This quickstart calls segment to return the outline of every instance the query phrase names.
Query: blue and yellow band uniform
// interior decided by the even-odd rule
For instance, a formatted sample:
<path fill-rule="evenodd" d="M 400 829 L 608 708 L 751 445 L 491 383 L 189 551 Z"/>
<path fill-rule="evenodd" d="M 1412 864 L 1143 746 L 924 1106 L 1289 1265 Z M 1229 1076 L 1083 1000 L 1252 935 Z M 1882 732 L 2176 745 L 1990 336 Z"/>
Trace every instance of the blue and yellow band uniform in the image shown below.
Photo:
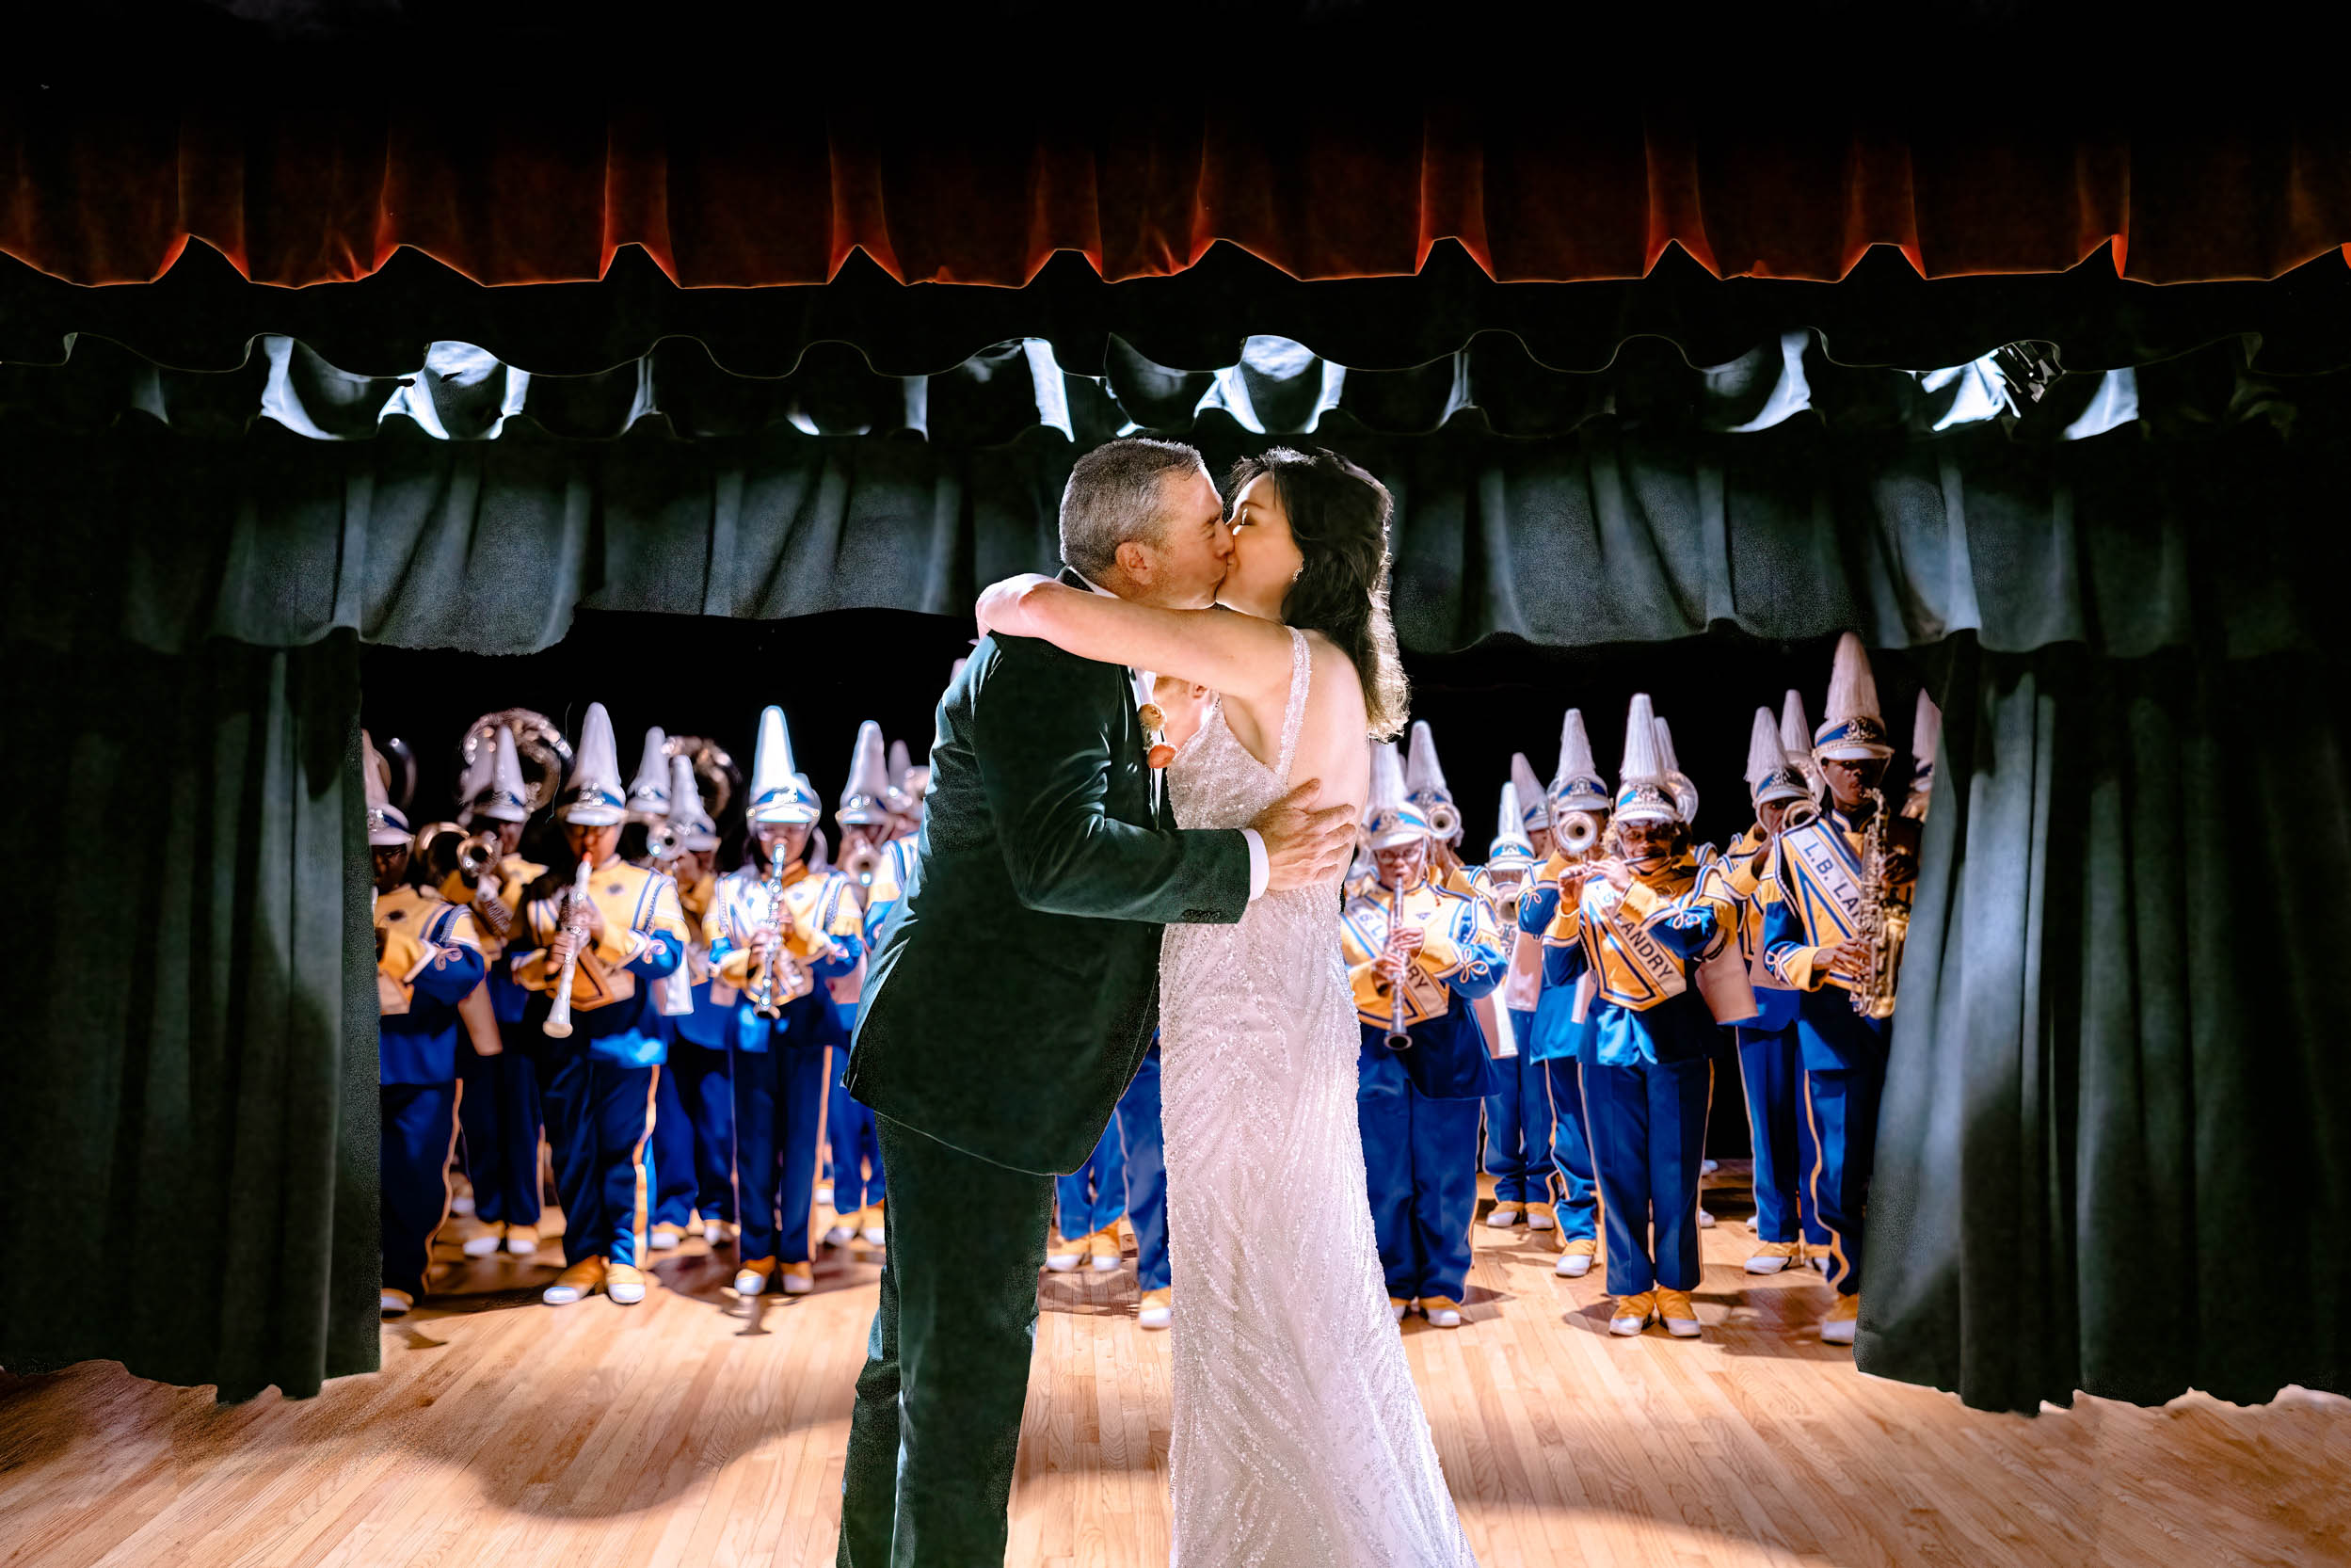
<path fill-rule="evenodd" d="M 1818 1153 L 1802 1106 L 1803 1072 L 1797 1028 L 1799 994 L 1781 982 L 1763 962 L 1767 914 L 1780 901 L 1778 882 L 1767 855 L 1759 874 L 1755 863 L 1769 840 L 1752 824 L 1722 855 L 1710 860 L 1701 872 L 1700 886 L 1709 896 L 1735 910 L 1735 929 L 1741 964 L 1747 969 L 1757 1013 L 1735 1029 L 1742 1085 L 1750 1123 L 1756 1236 L 1764 1241 L 1826 1248 L 1830 1240 L 1806 1190 Z"/>
<path fill-rule="evenodd" d="M 1515 1014 L 1522 1049 L 1543 1071 L 1553 1107 L 1552 1160 L 1558 1177 L 1556 1213 L 1561 1243 L 1596 1240 L 1599 1227 L 1598 1191 L 1581 1087 L 1581 1064 L 1597 1026 L 1597 1013 L 1588 1008 L 1581 1019 L 1575 1016 L 1577 986 L 1550 958 L 1547 934 L 1553 930 L 1561 896 L 1557 877 L 1563 861 L 1556 856 L 1534 874 L 1518 905 L 1518 931 L 1538 943 L 1540 970 L 1536 1008 Z"/>
<path fill-rule="evenodd" d="M 459 1065 L 465 1090 L 460 1108 L 468 1176 L 472 1185 L 476 1218 L 486 1223 L 536 1228 L 541 1217 L 539 1143 L 541 1132 L 540 1092 L 535 1045 L 524 1032 L 530 994 L 515 983 L 504 944 L 478 916 L 473 922 L 488 967 L 488 990 L 504 1050 L 494 1058 L 461 1052 Z M 509 853 L 483 879 L 487 890 L 496 896 L 519 923 L 528 889 L 545 874 L 547 868 Z M 454 904 L 471 904 L 476 895 L 455 872 L 440 884 L 440 894 Z"/>
<path fill-rule="evenodd" d="M 1701 1273 L 1698 1210 L 1703 1144 L 1713 1086 L 1710 1052 L 1719 1030 L 1697 984 L 1696 967 L 1732 940 L 1735 911 L 1698 888 L 1696 860 L 1686 853 L 1671 865 L 1635 880 L 1622 895 L 1599 877 L 1586 881 L 1580 899 L 1561 902 L 1543 936 L 1548 982 L 1566 986 L 1590 972 L 1595 983 L 1579 1075 L 1605 1216 L 1607 1289 L 1619 1297 L 1639 1296 L 1657 1288 L 1687 1291 L 1696 1288 Z M 1565 866 L 1555 858 L 1543 877 L 1555 884 Z"/>
<path fill-rule="evenodd" d="M 1472 1003 L 1499 985 L 1507 963 L 1499 929 L 1484 899 L 1425 877 L 1401 893 L 1401 919 L 1425 934 L 1404 988 L 1404 1024 L 1413 1045 L 1398 1052 L 1383 1044 L 1395 1013 L 1395 991 L 1374 967 L 1387 944 L 1393 892 L 1376 880 L 1357 886 L 1342 911 L 1342 947 L 1361 1026 L 1357 1105 L 1375 1231 L 1390 1300 L 1461 1302 L 1470 1263 L 1469 1231 L 1478 1198 L 1477 1141 L 1484 1098 L 1494 1089 L 1494 1073 Z"/>
<path fill-rule="evenodd" d="M 770 919 L 770 893 L 757 858 L 718 879 L 704 928 L 713 970 L 712 1005 L 733 1008 L 735 1161 L 742 1263 L 806 1264 L 811 1256 L 811 1226 L 821 1127 L 830 1076 L 831 1048 L 849 1043 L 825 983 L 854 973 L 864 954 L 864 914 L 849 878 L 836 871 L 812 872 L 801 861 L 784 869 L 780 930 L 784 949 L 814 984 L 772 1019 L 761 1016 L 743 991 L 753 982 L 751 941 Z"/>
<path fill-rule="evenodd" d="M 668 1064 L 693 1133 L 696 1196 L 694 1206 L 703 1223 L 732 1224 L 737 1217 L 733 1182 L 733 1104 L 730 1046 L 734 1026 L 734 1008 L 713 1000 L 715 979 L 703 933 L 715 895 L 717 877 L 706 872 L 680 887 L 680 899 L 690 935 L 684 966 L 690 983 L 691 1010 L 668 1019 L 672 1033 Z"/>
<path fill-rule="evenodd" d="M 848 1094 L 836 1071 L 828 1092 L 827 1132 L 832 1154 L 834 1207 L 844 1227 L 872 1229 L 881 1225 L 880 1211 L 886 1201 L 886 1176 L 872 1112 Z M 883 929 L 902 901 L 919 853 L 920 830 L 891 839 L 881 847 L 880 860 L 866 889 L 862 931 L 867 953 L 877 951 Z M 845 1034 L 853 1034 L 860 1001 L 847 1004 L 841 1023 Z M 834 1059 L 836 1068 L 845 1063 L 845 1049 Z"/>
<path fill-rule="evenodd" d="M 688 936 L 676 884 L 667 874 L 626 863 L 616 856 L 599 864 L 588 879 L 588 894 L 603 920 L 603 936 L 580 952 L 572 995 L 573 1034 L 560 1041 L 543 1034 L 559 972 L 546 950 L 562 926 L 565 881 L 551 877 L 523 909 L 520 926 L 535 948 L 516 959 L 514 979 L 530 996 L 527 1028 L 537 1034 L 548 1133 L 566 1219 L 564 1243 L 567 1265 L 597 1257 L 632 1268 L 640 1262 L 647 1193 L 644 1162 L 667 1035 L 651 983 L 670 975 L 683 960 Z"/>
<path fill-rule="evenodd" d="M 380 1208 L 383 1285 L 413 1298 L 422 1295 L 432 1239 L 447 1216 L 447 1169 L 458 1135 L 459 1056 L 472 1051 L 456 1005 L 483 982 L 487 962 L 470 913 L 428 889 L 405 885 L 377 896 L 373 918 L 381 947 L 377 967 L 379 998 Z"/>
<path fill-rule="evenodd" d="M 1828 1231 L 1830 1282 L 1841 1296 L 1859 1294 L 1864 1219 L 1886 1065 L 1890 1020 L 1867 1017 L 1852 1010 L 1849 981 L 1831 971 L 1826 950 L 1847 937 L 1854 928 L 1847 900 L 1860 879 L 1865 824 L 1830 801 L 1814 828 L 1783 833 L 1774 861 L 1777 898 L 1764 909 L 1764 966 L 1773 979 L 1796 994 L 1795 1026 L 1804 1076 L 1803 1105 L 1816 1153 L 1807 1185 L 1819 1224 Z M 1912 889 L 1903 885 L 1895 895 L 1906 903 Z"/>

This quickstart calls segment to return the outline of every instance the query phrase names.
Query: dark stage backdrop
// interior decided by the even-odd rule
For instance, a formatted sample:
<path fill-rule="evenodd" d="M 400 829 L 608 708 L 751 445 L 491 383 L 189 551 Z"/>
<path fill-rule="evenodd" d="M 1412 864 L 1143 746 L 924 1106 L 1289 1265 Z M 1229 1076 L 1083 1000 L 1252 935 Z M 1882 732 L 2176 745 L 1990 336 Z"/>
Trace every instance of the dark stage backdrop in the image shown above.
<path fill-rule="evenodd" d="M 414 821 L 450 816 L 456 776 L 456 740 L 476 715 L 515 705 L 543 712 L 575 738 L 587 702 L 603 701 L 616 725 L 624 771 L 633 770 L 646 727 L 717 739 L 748 775 L 760 706 L 772 701 L 786 711 L 800 768 L 830 808 L 842 790 L 857 725 L 871 717 L 922 759 L 932 734 L 933 712 L 953 659 L 968 651 L 974 629 L 967 618 L 857 610 L 774 622 L 584 612 L 565 640 L 536 654 L 505 658 L 374 647 L 362 656 L 363 719 L 375 738 L 401 737 L 419 760 Z M 1525 751 L 1546 782 L 1555 769 L 1561 715 L 1570 705 L 1582 708 L 1604 773 L 1616 776 L 1629 696 L 1646 690 L 1672 728 L 1679 759 L 1701 791 L 1700 840 L 1723 844 L 1751 821 L 1742 775 L 1752 712 L 1797 687 L 1818 720 L 1834 638 L 1770 642 L 1729 631 L 1669 643 L 1562 649 L 1501 638 L 1456 655 L 1406 654 L 1415 718 L 1430 722 L 1450 784 L 1464 811 L 1467 858 L 1483 859 L 1511 751 Z M 1727 1032 L 1707 1148 L 1718 1158 L 1744 1158 L 1750 1140 Z M 1897 741 L 1908 742 L 1917 683 L 1908 654 L 1878 656 L 1881 700 Z M 742 849 L 740 808 L 721 823 L 728 860 Z M 1897 799 L 1910 762 L 1895 760 L 1888 786 Z"/>

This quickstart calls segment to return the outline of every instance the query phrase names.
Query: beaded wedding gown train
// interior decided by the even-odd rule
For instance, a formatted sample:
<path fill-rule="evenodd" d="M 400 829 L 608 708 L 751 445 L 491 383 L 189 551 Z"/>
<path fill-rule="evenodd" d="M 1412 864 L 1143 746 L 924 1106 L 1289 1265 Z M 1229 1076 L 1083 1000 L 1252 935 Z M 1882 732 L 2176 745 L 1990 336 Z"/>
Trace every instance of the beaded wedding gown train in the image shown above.
<path fill-rule="evenodd" d="M 1164 932 L 1161 974 L 1162 1090 L 1173 1290 L 1172 1568 L 1446 1568 L 1473 1564 L 1388 1304 L 1370 1219 L 1356 1105 L 1358 1028 L 1341 958 L 1336 886 L 1265 894 L 1236 926 L 1172 925 Z M 1185 828 L 1242 826 L 1287 791 L 1311 680 L 1308 644 L 1293 630 L 1293 668 L 1277 766 L 1271 769 L 1245 751 L 1214 704 L 1169 770 L 1176 815 Z"/>

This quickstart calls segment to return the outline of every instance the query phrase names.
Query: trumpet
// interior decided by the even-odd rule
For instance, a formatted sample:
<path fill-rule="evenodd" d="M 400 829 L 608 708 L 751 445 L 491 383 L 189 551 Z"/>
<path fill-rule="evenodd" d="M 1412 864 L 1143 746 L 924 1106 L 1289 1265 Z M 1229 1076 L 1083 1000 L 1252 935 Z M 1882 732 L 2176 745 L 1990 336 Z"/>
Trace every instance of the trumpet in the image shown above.
<path fill-rule="evenodd" d="M 582 857 L 566 907 L 562 930 L 574 939 L 560 969 L 555 985 L 554 1001 L 542 1029 L 549 1037 L 562 1039 L 572 1034 L 571 1007 L 580 951 L 588 932 L 588 887 L 593 868 L 588 858 Z"/>
<path fill-rule="evenodd" d="M 1557 835 L 1559 849 L 1572 856 L 1581 856 L 1591 853 L 1597 847 L 1602 832 L 1601 819 L 1596 813 L 1586 811 L 1573 811 L 1565 814 Z"/>
<path fill-rule="evenodd" d="M 651 824 L 647 831 L 647 851 L 648 857 L 658 864 L 666 864 L 676 859 L 682 851 L 685 834 L 679 828 L 665 821 Z"/>
<path fill-rule="evenodd" d="M 457 868 L 467 882 L 475 886 L 472 907 L 481 918 L 494 938 L 503 943 L 512 933 L 512 911 L 495 890 L 495 883 L 488 876 L 503 856 L 503 845 L 497 834 L 486 831 L 467 838 L 456 846 Z"/>
<path fill-rule="evenodd" d="M 1814 824 L 1819 820 L 1820 808 L 1816 801 L 1807 799 L 1789 803 L 1783 809 L 1779 831 L 1784 833 Z"/>
<path fill-rule="evenodd" d="M 842 857 L 840 870 L 862 888 L 870 888 L 883 862 L 883 852 L 869 840 L 861 839 Z"/>
<path fill-rule="evenodd" d="M 1448 800 L 1438 799 L 1428 809 L 1428 817 L 1432 836 L 1439 841 L 1450 841 L 1462 830 L 1462 819 L 1458 807 Z"/>

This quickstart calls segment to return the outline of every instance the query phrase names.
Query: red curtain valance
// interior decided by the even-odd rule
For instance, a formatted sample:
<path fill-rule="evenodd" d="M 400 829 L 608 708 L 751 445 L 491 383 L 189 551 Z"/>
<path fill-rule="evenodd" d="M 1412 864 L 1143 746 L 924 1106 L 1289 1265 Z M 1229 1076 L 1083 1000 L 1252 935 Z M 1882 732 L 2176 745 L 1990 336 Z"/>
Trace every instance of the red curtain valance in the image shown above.
<path fill-rule="evenodd" d="M 1412 274 L 1439 239 L 1455 238 L 1498 280 L 1639 278 L 1674 244 L 1717 275 L 1834 280 L 1874 245 L 1896 246 L 1925 276 L 2063 271 L 2107 245 L 2125 278 L 2159 282 L 2271 278 L 2351 243 L 2351 136 L 2336 125 L 2103 135 L 1987 127 L 1942 111 L 1910 128 L 1723 127 L 1659 113 L 1562 116 L 1418 102 L 1339 118 L 1322 108 L 1238 114 L 1193 105 L 1112 115 L 991 114 L 965 126 L 774 104 L 752 115 L 654 110 L 457 111 L 442 106 L 77 108 L 25 95 L 0 100 L 0 249 L 75 283 L 152 281 L 194 236 L 219 249 L 254 281 L 296 285 L 364 277 L 407 245 L 489 285 L 595 280 L 632 243 L 687 287 L 821 283 L 860 248 L 898 280 L 1021 285 L 1057 250 L 1080 251 L 1111 280 L 1175 274 L 1226 240 L 1304 280 Z"/>

